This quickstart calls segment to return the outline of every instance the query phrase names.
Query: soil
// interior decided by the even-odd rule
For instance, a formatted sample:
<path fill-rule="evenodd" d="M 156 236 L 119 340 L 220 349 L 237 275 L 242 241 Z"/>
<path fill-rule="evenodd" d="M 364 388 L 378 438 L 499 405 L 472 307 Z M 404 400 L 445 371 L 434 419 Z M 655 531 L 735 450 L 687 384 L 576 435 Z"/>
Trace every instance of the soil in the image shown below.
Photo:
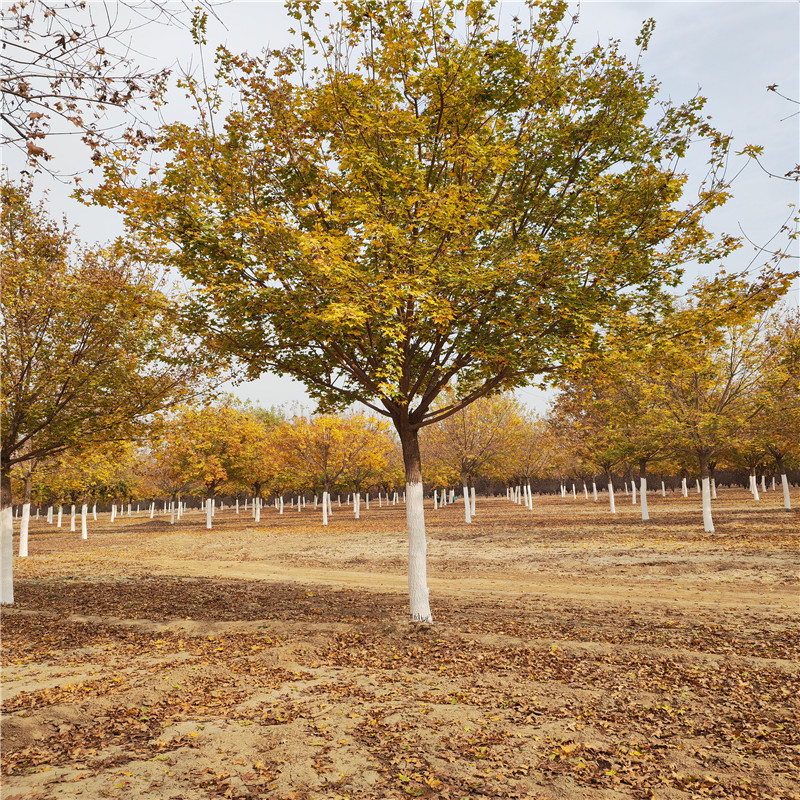
<path fill-rule="evenodd" d="M 229 508 L 218 512 L 211 532 L 197 510 L 170 526 L 168 517 L 142 514 L 90 522 L 89 540 L 41 521 L 32 522 L 29 558 L 15 560 L 15 605 L 2 610 L 2 787 L 4 800 L 111 797 L 192 800 L 196 798 L 532 798 L 552 800 L 635 798 L 800 798 L 800 634 L 797 627 L 800 513 L 783 511 L 780 492 L 767 492 L 757 504 L 746 492 L 727 489 L 714 504 L 716 535 L 703 534 L 698 496 L 650 495 L 651 521 L 644 523 L 623 493 L 612 517 L 603 501 L 554 497 L 536 498 L 533 511 L 499 498 L 479 498 L 473 525 L 463 523 L 463 505 L 427 509 L 429 583 L 434 625 L 408 622 L 403 506 L 362 507 L 360 520 L 335 502 L 330 526 L 323 529 L 319 512 L 265 509 L 260 523 Z"/>

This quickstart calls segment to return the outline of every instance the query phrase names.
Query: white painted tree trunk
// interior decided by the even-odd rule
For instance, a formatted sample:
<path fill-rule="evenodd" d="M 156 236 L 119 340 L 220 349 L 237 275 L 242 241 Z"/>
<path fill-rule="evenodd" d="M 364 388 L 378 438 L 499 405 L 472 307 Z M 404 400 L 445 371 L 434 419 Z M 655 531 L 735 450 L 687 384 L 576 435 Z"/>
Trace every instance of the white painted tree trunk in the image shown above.
<path fill-rule="evenodd" d="M 175 503 L 174 501 L 170 501 L 170 524 L 174 524 L 175 522 Z"/>
<path fill-rule="evenodd" d="M 30 503 L 23 503 L 22 514 L 20 526 L 19 547 L 19 557 L 28 557 L 28 540 L 29 532 L 30 510 Z"/>
<path fill-rule="evenodd" d="M 382 495 L 380 491 L 378 492 L 379 508 L 382 508 Z"/>
<path fill-rule="evenodd" d="M 715 533 L 713 522 L 711 508 L 711 502 L 710 481 L 708 477 L 704 477 L 702 481 L 702 505 L 703 513 L 704 531 L 708 533 Z"/>
<path fill-rule="evenodd" d="M 766 493 L 767 489 L 766 484 L 766 479 L 764 474 L 762 474 L 761 479 L 761 491 L 762 493 Z"/>
<path fill-rule="evenodd" d="M 476 511 L 476 495 L 474 485 L 471 489 L 471 514 L 474 518 Z"/>
<path fill-rule="evenodd" d="M 339 494 L 337 494 L 337 507 L 341 508 L 342 503 L 341 500 L 341 495 Z"/>
<path fill-rule="evenodd" d="M 154 519 L 155 509 L 155 502 L 153 501 L 150 506 L 150 519 Z"/>
<path fill-rule="evenodd" d="M 235 504 L 235 512 L 238 516 L 240 513 L 240 502 L 238 496 L 237 496 Z"/>
<path fill-rule="evenodd" d="M 760 499 L 757 481 L 755 474 L 751 474 L 752 491 L 754 500 L 759 501 Z"/>
<path fill-rule="evenodd" d="M 710 479 L 710 483 L 712 500 L 717 500 L 716 481 L 714 477 L 713 477 L 711 478 Z"/>
<path fill-rule="evenodd" d="M 302 498 L 298 495 L 297 502 L 297 508 L 299 514 L 302 510 Z"/>
<path fill-rule="evenodd" d="M 323 490 L 322 501 L 322 524 L 327 527 L 328 524 L 328 492 Z"/>
<path fill-rule="evenodd" d="M 328 494 L 328 512 L 329 516 L 332 516 L 332 497 L 330 491 Z"/>
<path fill-rule="evenodd" d="M 697 494 L 701 494 L 701 484 L 699 479 L 696 479 L 696 488 Z"/>
<path fill-rule="evenodd" d="M 563 483 L 560 488 L 561 490 L 561 496 L 562 498 L 566 498 L 566 487 Z"/>
<path fill-rule="evenodd" d="M 93 520 L 97 522 L 97 504 L 95 501 L 93 504 L 92 512 Z"/>
<path fill-rule="evenodd" d="M 642 521 L 646 521 L 650 519 L 649 514 L 647 498 L 647 480 L 645 476 L 640 476 L 641 515 Z"/>
<path fill-rule="evenodd" d="M 370 495 L 368 490 L 365 494 L 365 496 L 366 510 L 369 511 L 370 509 Z"/>
<path fill-rule="evenodd" d="M 624 481 L 624 487 L 625 495 L 627 496 L 629 495 L 629 491 L 627 481 Z"/>
<path fill-rule="evenodd" d="M 465 523 L 471 523 L 471 514 L 469 494 L 469 489 L 467 485 L 463 485 L 463 491 L 465 510 Z"/>
<path fill-rule="evenodd" d="M 636 487 L 635 482 L 632 478 L 631 485 L 631 487 L 632 505 L 636 505 L 637 500 L 636 499 Z"/>
<path fill-rule="evenodd" d="M 437 489 L 434 489 L 433 492 L 434 510 L 438 510 L 438 493 Z"/>
<path fill-rule="evenodd" d="M 791 510 L 791 504 L 789 488 L 788 479 L 786 473 L 781 473 L 781 480 L 783 491 L 784 505 L 784 509 Z"/>
<path fill-rule="evenodd" d="M 572 485 L 572 489 L 573 499 L 577 499 L 577 494 L 575 485 L 574 482 Z"/>
<path fill-rule="evenodd" d="M 594 502 L 598 502 L 598 496 L 596 482 L 594 481 L 592 482 L 593 492 L 593 498 Z"/>
<path fill-rule="evenodd" d="M 314 496 L 314 503 L 313 507 L 315 511 L 316 510 L 318 506 L 318 496 L 316 493 Z"/>
<path fill-rule="evenodd" d="M 262 499 L 259 495 L 253 498 L 253 503 L 255 510 L 255 522 L 260 522 L 261 518 L 262 503 L 263 503 Z"/>
<path fill-rule="evenodd" d="M 58 509 L 57 520 L 57 528 L 61 528 L 62 526 L 63 512 L 63 506 L 59 505 Z"/>
<path fill-rule="evenodd" d="M 586 483 L 584 480 L 583 485 L 585 500 L 589 500 L 588 488 Z"/>
<path fill-rule="evenodd" d="M 13 513 L 11 505 L 0 510 L 0 604 L 9 605 L 14 603 L 13 578 Z"/>
<path fill-rule="evenodd" d="M 614 491 L 613 482 L 609 480 L 608 487 L 610 507 L 610 514 L 616 514 Z"/>
<path fill-rule="evenodd" d="M 47 517 L 47 523 L 52 524 L 53 522 L 53 506 L 49 504 L 48 508 Z"/>
<path fill-rule="evenodd" d="M 212 498 L 207 498 L 205 503 L 206 507 L 206 529 L 212 529 L 213 508 L 214 504 Z"/>
<path fill-rule="evenodd" d="M 279 499 L 279 514 L 283 514 L 284 512 L 284 499 L 282 494 Z"/>
<path fill-rule="evenodd" d="M 682 477 L 682 496 L 684 497 L 688 497 L 688 490 L 687 481 L 686 477 Z"/>
<path fill-rule="evenodd" d="M 353 493 L 352 501 L 353 503 L 354 517 L 356 520 L 360 519 L 360 508 L 361 498 L 360 493 Z"/>
<path fill-rule="evenodd" d="M 76 505 L 72 502 L 70 513 L 70 531 L 75 533 L 76 529 Z"/>
<path fill-rule="evenodd" d="M 772 475 L 771 480 L 771 491 L 776 491 L 776 480 L 775 475 Z M 38 514 L 37 517 L 38 519 Z"/>
<path fill-rule="evenodd" d="M 129 502 L 127 506 L 127 513 L 128 517 L 131 517 L 132 515 L 132 504 Z"/>
<path fill-rule="evenodd" d="M 666 496 L 665 482 L 662 479 L 661 484 L 661 488 L 662 498 L 665 498 Z"/>
<path fill-rule="evenodd" d="M 83 502 L 81 510 L 81 535 L 83 540 L 88 540 L 88 526 L 87 522 L 88 512 L 88 504 Z"/>
<path fill-rule="evenodd" d="M 433 621 L 429 603 L 429 592 L 427 584 L 426 561 L 426 545 L 423 496 L 423 483 L 406 483 L 406 511 L 409 542 L 408 561 L 409 565 L 408 580 L 411 617 L 412 621 L 429 623 Z"/>

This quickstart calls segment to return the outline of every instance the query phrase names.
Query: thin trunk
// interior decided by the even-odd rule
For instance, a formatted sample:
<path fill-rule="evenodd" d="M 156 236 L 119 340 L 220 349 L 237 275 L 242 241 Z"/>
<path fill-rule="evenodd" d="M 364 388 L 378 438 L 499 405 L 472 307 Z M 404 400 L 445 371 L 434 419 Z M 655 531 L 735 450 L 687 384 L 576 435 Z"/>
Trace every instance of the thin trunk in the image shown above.
<path fill-rule="evenodd" d="M 636 486 L 634 479 L 632 477 L 631 481 L 631 485 L 632 505 L 636 505 L 637 502 L 636 497 L 637 497 Z"/>
<path fill-rule="evenodd" d="M 88 504 L 84 502 L 81 508 L 81 535 L 83 540 L 88 540 L 88 527 L 87 523 L 88 509 Z"/>
<path fill-rule="evenodd" d="M 471 523 L 471 513 L 469 493 L 469 489 L 467 485 L 467 478 L 462 476 L 463 495 L 464 499 L 465 511 L 465 522 L 469 524 Z"/>
<path fill-rule="evenodd" d="M 615 514 L 616 513 L 614 492 L 613 481 L 610 474 L 607 475 L 608 484 L 608 488 L 610 508 L 610 514 Z"/>
<path fill-rule="evenodd" d="M 476 510 L 476 498 L 475 489 L 473 485 L 470 490 L 471 492 L 471 514 L 474 518 Z"/>
<path fill-rule="evenodd" d="M 667 497 L 666 496 L 665 482 L 662 479 L 661 484 L 662 499 L 663 498 Z"/>
<path fill-rule="evenodd" d="M 212 497 L 207 497 L 206 502 L 206 529 L 212 529 L 212 525 L 213 511 L 214 502 Z"/>
<path fill-rule="evenodd" d="M 32 476 L 27 473 L 24 483 L 24 500 L 20 527 L 19 548 L 19 557 L 28 557 L 28 542 L 30 515 L 31 495 Z"/>
<path fill-rule="evenodd" d="M 598 494 L 597 490 L 596 481 L 593 480 L 592 484 L 593 492 L 593 498 L 594 502 L 598 502 Z"/>
<path fill-rule="evenodd" d="M 711 498 L 708 460 L 705 455 L 701 454 L 698 456 L 702 486 L 702 509 L 703 515 L 704 531 L 708 533 L 714 533 L 715 531 L 712 517 Z"/>
<path fill-rule="evenodd" d="M 70 532 L 76 532 L 76 507 L 75 503 L 72 503 L 70 513 Z"/>
<path fill-rule="evenodd" d="M 326 488 L 322 495 L 322 515 L 323 519 L 322 522 L 323 526 L 328 526 L 328 492 Z"/>
<path fill-rule="evenodd" d="M 434 510 L 438 510 L 438 490 L 434 488 L 433 492 Z"/>
<path fill-rule="evenodd" d="M 682 484 L 681 482 L 682 490 L 682 497 L 688 497 L 688 492 L 687 481 L 686 476 L 682 477 Z"/>

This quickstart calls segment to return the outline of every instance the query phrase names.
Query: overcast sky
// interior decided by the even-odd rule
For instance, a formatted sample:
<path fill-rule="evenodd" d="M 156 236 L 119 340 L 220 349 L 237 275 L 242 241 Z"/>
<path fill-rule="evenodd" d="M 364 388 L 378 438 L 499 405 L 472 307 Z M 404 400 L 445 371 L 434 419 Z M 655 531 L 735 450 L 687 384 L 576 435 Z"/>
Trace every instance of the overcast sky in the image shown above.
<path fill-rule="evenodd" d="M 660 80 L 662 95 L 678 102 L 700 93 L 709 100 L 705 109 L 718 129 L 733 136 L 736 150 L 749 143 L 764 146 L 764 163 L 774 172 L 782 175 L 800 161 L 800 107 L 765 89 L 773 83 L 789 98 L 800 99 L 800 5 L 794 0 L 783 2 L 734 2 L 730 0 L 642 2 L 599 0 L 580 4 L 580 20 L 573 32 L 581 50 L 614 37 L 621 40 L 631 55 L 636 52 L 634 41 L 643 21 L 651 17 L 656 21 L 655 33 L 641 63 L 644 71 Z M 790 204 L 799 204 L 798 183 L 771 178 L 750 163 L 733 185 L 734 198 L 715 214 L 710 223 L 714 230 L 746 235 L 758 244 L 766 244 L 788 217 Z M 217 8 L 221 23 L 209 20 L 208 44 L 226 43 L 231 50 L 255 53 L 264 47 L 281 47 L 291 42 L 282 3 L 265 0 L 234 0 Z M 152 26 L 138 33 L 132 45 L 152 67 L 177 62 L 187 65 L 193 60 L 193 48 L 186 29 Z M 47 188 L 54 213 L 66 213 L 71 220 L 80 224 L 81 236 L 89 242 L 109 237 L 120 227 L 109 211 L 81 208 L 67 198 L 68 189 L 41 177 L 37 188 Z M 270 376 L 237 389 L 236 394 L 267 406 L 306 399 L 301 387 L 290 380 Z M 753 257 L 754 249 L 746 245 L 725 266 L 743 269 Z M 184 115 L 182 102 L 166 107 L 165 117 Z M 86 154 L 59 147 L 59 158 L 85 158 Z M 501 13 L 509 19 L 521 5 L 504 1 Z M 13 153 L 5 153 L 11 175 L 20 168 Z M 522 393 L 532 405 L 542 405 L 538 392 Z M 731 175 L 744 165 L 744 158 L 732 159 Z M 791 302 L 798 304 L 800 286 L 794 285 Z M 689 165 L 699 176 L 703 169 L 702 161 Z"/>

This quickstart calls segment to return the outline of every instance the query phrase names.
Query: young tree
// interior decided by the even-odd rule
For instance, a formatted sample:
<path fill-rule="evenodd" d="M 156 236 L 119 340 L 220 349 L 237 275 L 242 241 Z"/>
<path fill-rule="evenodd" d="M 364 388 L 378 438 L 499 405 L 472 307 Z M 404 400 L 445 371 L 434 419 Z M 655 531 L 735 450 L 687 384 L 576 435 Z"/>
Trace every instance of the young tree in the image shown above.
<path fill-rule="evenodd" d="M 581 54 L 561 27 L 568 5 L 560 0 L 529 4 L 529 20 L 500 35 L 494 2 L 429 3 L 416 8 L 394 1 L 366 6 L 340 1 L 331 31 L 319 21 L 314 0 L 291 0 L 289 10 L 303 25 L 300 47 L 255 58 L 218 51 L 219 93 L 186 81 L 201 115 L 197 125 L 174 124 L 162 129 L 156 145 L 165 168 L 154 177 L 135 180 L 137 151 L 105 160 L 107 182 L 95 199 L 127 210 L 129 226 L 164 246 L 160 256 L 194 282 L 198 290 L 191 317 L 216 349 L 243 360 L 253 377 L 268 368 L 298 377 L 328 409 L 358 401 L 391 419 L 402 442 L 406 479 L 411 619 L 430 622 L 419 429 L 444 419 L 485 395 L 527 384 L 530 378 L 579 357 L 597 339 L 595 324 L 638 304 L 653 305 L 663 284 L 676 281 L 684 261 L 709 259 L 730 246 L 716 247 L 701 224 L 705 213 L 724 201 L 727 190 L 718 178 L 729 144 L 704 118 L 699 96 L 681 105 L 656 104 L 657 84 L 623 56 L 616 41 Z M 712 167 L 695 203 L 682 199 L 687 179 L 680 166 L 689 145 L 703 141 Z M 637 42 L 646 48 L 653 24 L 647 23 Z M 448 403 L 434 404 L 449 385 L 456 387 Z"/>
<path fill-rule="evenodd" d="M 2 526 L 4 570 L 11 570 L 6 548 L 11 548 L 10 469 L 27 462 L 51 458 L 69 449 L 89 449 L 93 443 L 133 439 L 146 435 L 150 415 L 202 391 L 208 385 L 204 375 L 211 359 L 194 360 L 194 343 L 176 331 L 171 306 L 156 272 L 117 247 L 88 250 L 78 247 L 71 233 L 50 220 L 43 205 L 33 206 L 27 199 L 29 185 L 4 182 L 0 188 L 2 205 L 0 221 L 0 266 L 2 270 L 2 360 L 3 390 L 0 402 L 3 435 L 0 444 L 0 486 L 4 516 Z M 4 571 L 3 602 L 13 602 L 12 574 Z"/>

